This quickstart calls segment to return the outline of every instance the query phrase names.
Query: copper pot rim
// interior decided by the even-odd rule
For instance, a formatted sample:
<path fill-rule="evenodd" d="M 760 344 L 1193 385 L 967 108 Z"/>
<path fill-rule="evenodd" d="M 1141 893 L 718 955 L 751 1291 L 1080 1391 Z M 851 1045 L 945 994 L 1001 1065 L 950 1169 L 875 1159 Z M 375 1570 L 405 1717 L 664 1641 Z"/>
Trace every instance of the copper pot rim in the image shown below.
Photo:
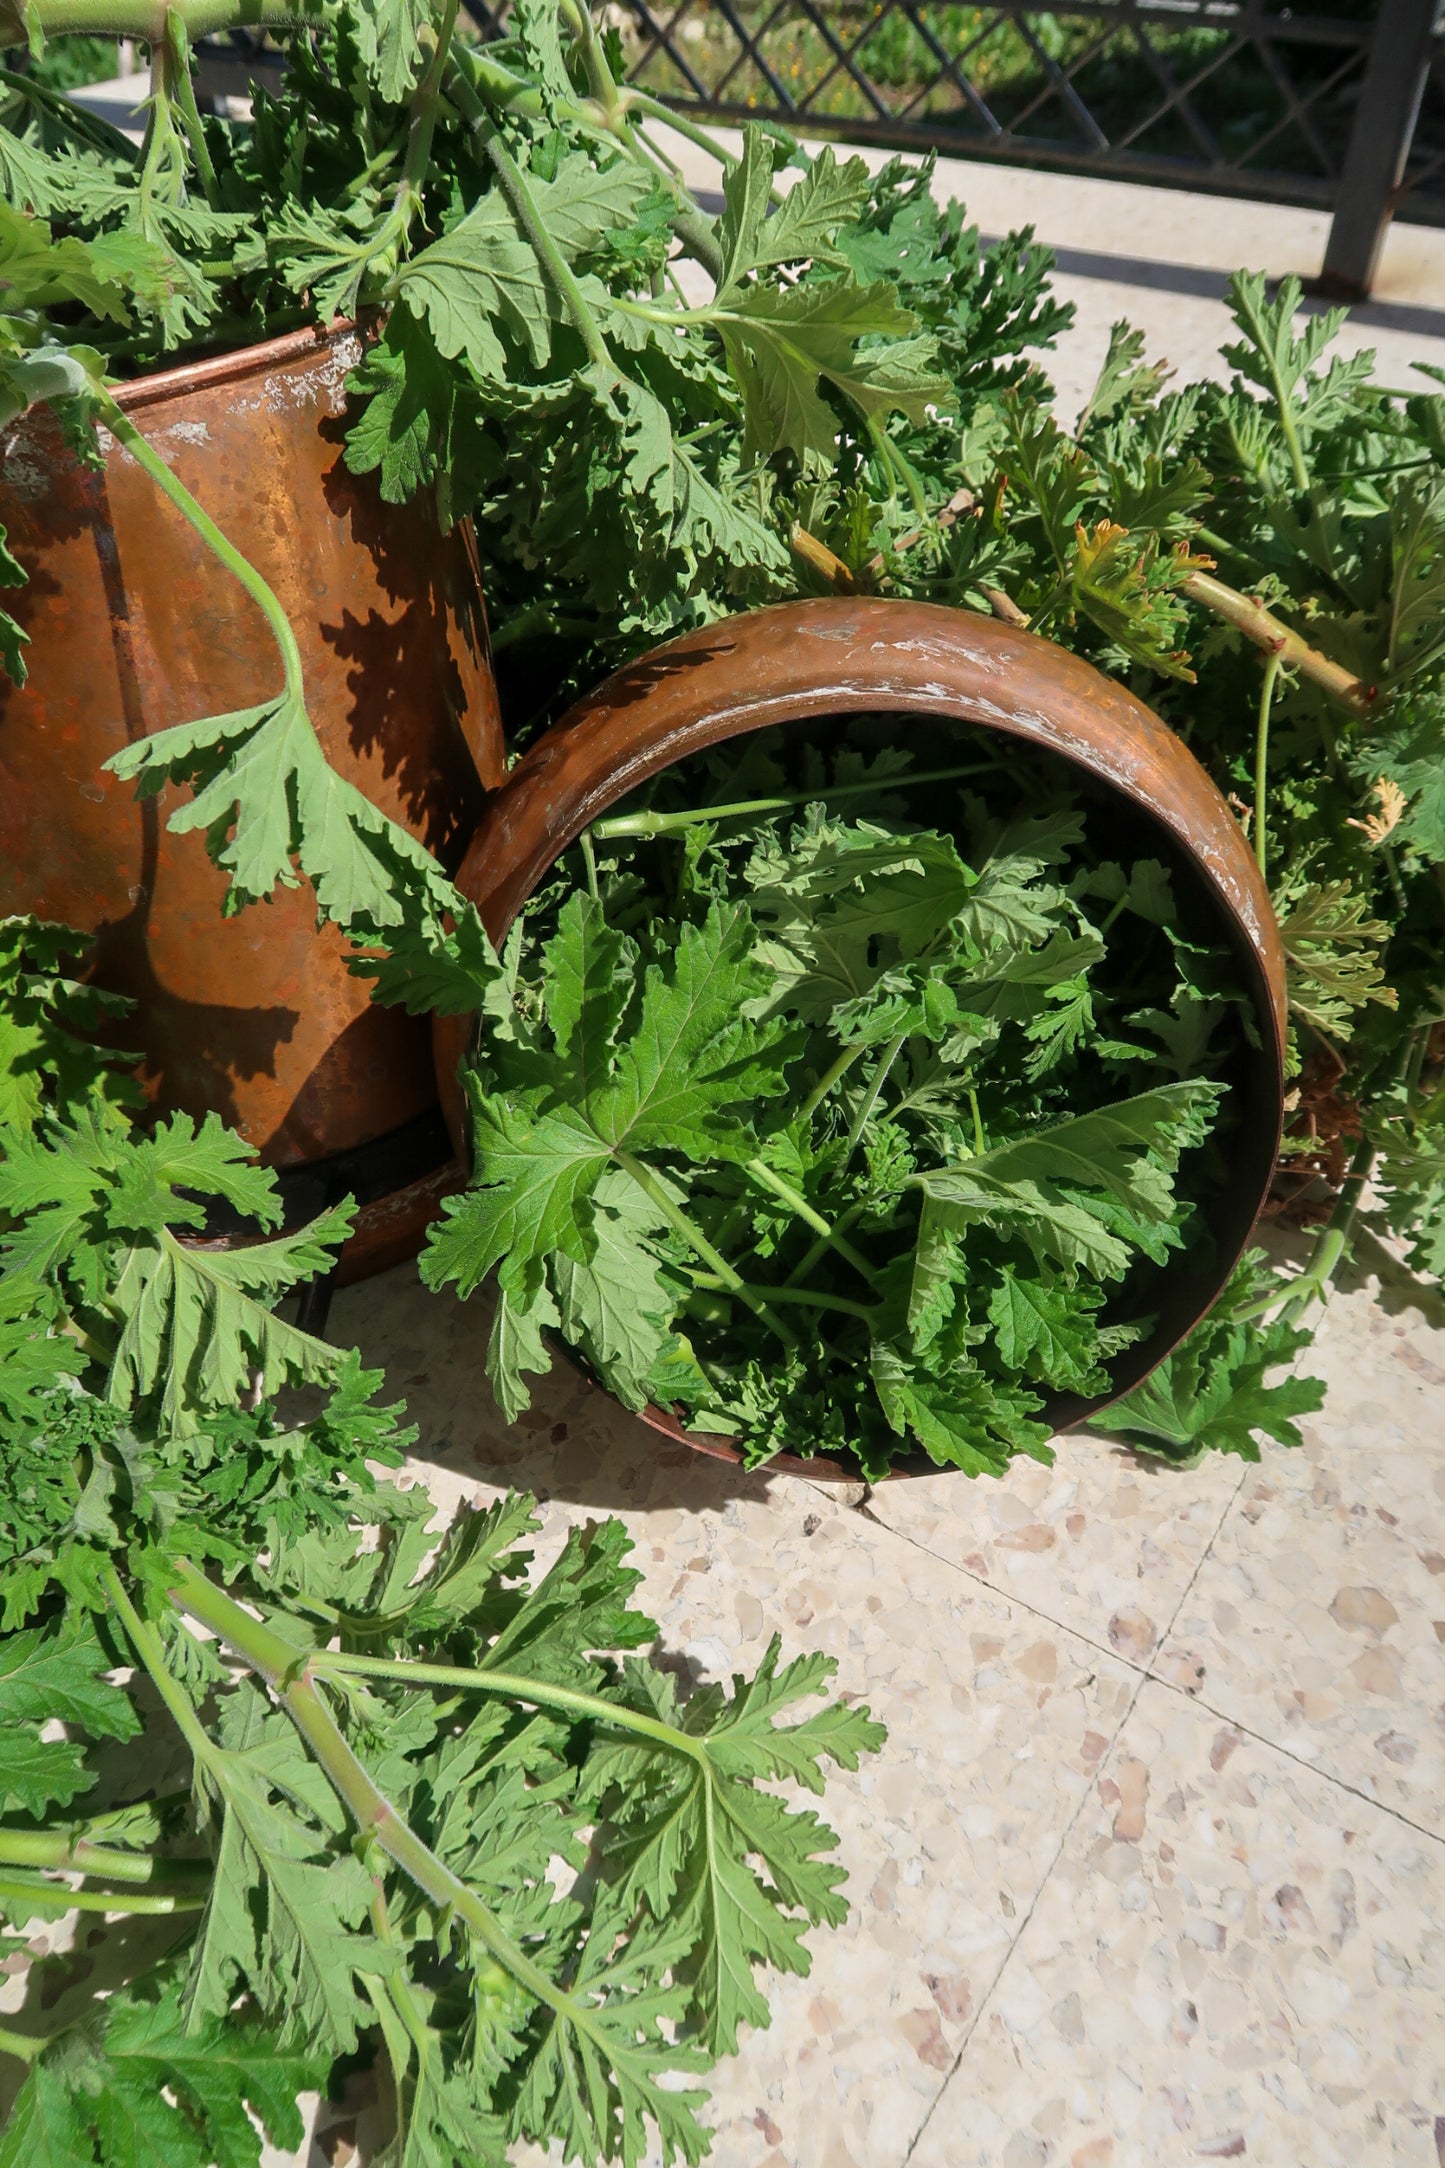
<path fill-rule="evenodd" d="M 869 597 L 776 604 L 700 627 L 626 664 L 543 733 L 488 802 L 456 882 L 479 907 L 492 940 L 499 945 L 518 912 L 583 829 L 656 774 L 711 747 L 769 729 L 868 711 L 956 721 L 1009 738 L 1024 752 L 1045 750 L 1130 806 L 1156 827 L 1193 865 L 1235 953 L 1245 961 L 1260 1039 L 1253 1065 L 1268 1072 L 1276 1113 L 1268 1166 L 1272 1170 L 1282 1132 L 1285 1048 L 1282 950 L 1262 879 L 1232 815 L 1227 817 L 1246 885 L 1268 916 L 1258 925 L 1228 893 L 1203 844 L 1196 846 L 1164 808 L 1088 759 L 994 713 L 966 713 L 963 698 L 904 697 L 870 687 L 866 698 L 824 691 L 809 701 L 789 692 L 754 697 L 720 690 L 711 726 L 675 752 L 618 761 L 600 787 L 578 795 L 541 852 L 534 853 L 523 885 L 489 877 L 488 843 L 497 836 L 496 858 L 514 863 L 525 854 L 525 818 L 516 818 L 518 804 L 539 793 L 552 754 L 564 751 L 568 735 L 597 725 L 625 737 L 627 712 L 645 702 L 678 659 L 736 632 L 744 646 L 766 638 L 766 624 L 859 611 L 880 627 L 891 617 L 973 618 L 1000 645 L 1038 651 L 1067 672 L 1121 695 L 1169 738 L 1171 759 L 1192 777 L 1192 788 L 1229 811 L 1217 787 L 1184 742 L 1131 695 L 1076 654 L 1034 635 L 947 605 L 900 603 Z M 1208 1300 L 1156 1351 L 1139 1375 L 1101 1395 L 1048 1394 L 1041 1412 L 1055 1438 L 1120 1400 L 1153 1372 L 1211 1310 L 1252 1238 L 1269 1186 L 1265 1176 L 1251 1215 L 1233 1240 L 1221 1247 Z M 778 1455 L 750 1467 L 722 1434 L 689 1431 L 674 1411 L 649 1403 L 637 1413 L 644 1425 L 677 1444 L 751 1474 L 785 1473 L 849 1485 L 863 1480 L 861 1470 L 824 1456 Z M 433 1025 L 443 1106 L 451 1120 L 461 1100 L 445 1054 L 459 1048 L 474 1019 L 437 1017 Z M 937 1462 L 920 1449 L 898 1454 L 883 1481 L 965 1472 Z M 559 1340 L 568 1357 L 607 1392 L 579 1349 Z M 460 1162 L 469 1165 L 469 1154 L 453 1129 Z M 502 890 L 502 912 L 487 914 Z"/>
<path fill-rule="evenodd" d="M 371 324 L 358 319 L 337 318 L 325 325 L 312 323 L 276 337 L 146 374 L 110 387 L 117 404 L 126 412 L 133 412 L 180 397 L 227 386 L 284 366 L 301 357 L 324 354 L 348 336 L 364 340 L 371 334 Z"/>

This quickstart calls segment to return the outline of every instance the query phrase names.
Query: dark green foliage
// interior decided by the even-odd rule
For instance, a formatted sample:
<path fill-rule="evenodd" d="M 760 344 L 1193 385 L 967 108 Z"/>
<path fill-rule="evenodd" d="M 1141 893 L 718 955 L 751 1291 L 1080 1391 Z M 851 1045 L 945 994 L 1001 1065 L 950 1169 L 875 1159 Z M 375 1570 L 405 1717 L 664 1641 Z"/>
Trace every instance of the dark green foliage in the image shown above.
<path fill-rule="evenodd" d="M 1021 1450 L 1047 1459 L 1046 1395 L 1107 1391 L 1110 1360 L 1148 1328 L 1152 1274 L 1187 1242 L 1208 1240 L 1191 1207 L 1219 1178 L 1205 1145 L 1244 1026 L 1191 902 L 1157 860 L 1099 861 L 1061 774 L 995 768 L 979 797 L 960 797 L 960 839 L 914 825 L 905 756 L 895 750 L 874 765 L 868 795 L 898 809 L 894 818 L 848 818 L 861 759 L 845 749 L 814 803 L 796 816 L 708 818 L 708 806 L 672 811 L 683 773 L 594 834 L 597 894 L 551 890 L 508 951 L 512 1001 L 469 1078 L 477 1186 L 450 1204 L 423 1260 L 426 1279 L 470 1293 L 496 1272 L 490 1374 L 508 1414 L 527 1406 L 525 1373 L 547 1367 L 546 1329 L 562 1331 L 628 1405 L 671 1401 L 698 1425 L 734 1434 L 750 1459 L 848 1449 L 875 1478 L 901 1448 L 979 1474 Z M 755 780 L 778 753 L 757 745 L 749 753 Z"/>

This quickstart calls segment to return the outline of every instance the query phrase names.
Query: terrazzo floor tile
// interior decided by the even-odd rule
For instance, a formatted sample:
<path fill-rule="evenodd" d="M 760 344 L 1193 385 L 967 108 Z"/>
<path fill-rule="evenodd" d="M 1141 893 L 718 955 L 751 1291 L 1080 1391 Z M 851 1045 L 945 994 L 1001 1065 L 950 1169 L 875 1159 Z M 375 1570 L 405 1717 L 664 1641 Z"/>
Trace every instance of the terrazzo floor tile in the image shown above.
<path fill-rule="evenodd" d="M 909 2168 L 1158 2168 L 1238 2158 L 1257 2168 L 1435 2168 L 1445 2131 L 1445 1845 L 1263 1743 L 1246 1737 L 1162 1682 L 1149 1682 L 1127 1720 L 1030 1918 L 909 2160 Z"/>
<path fill-rule="evenodd" d="M 1058 1438 L 1053 1468 L 1020 1458 L 998 1479 L 938 1474 L 878 1485 L 868 1500 L 868 1514 L 930 1552 L 1027 1604 L 1030 1608 L 1139 1664 L 1149 1661 L 1240 1482 L 1240 1463 L 1216 1455 L 1187 1472 L 1151 1464 L 1098 1436 L 1083 1432 Z"/>
<path fill-rule="evenodd" d="M 1370 1284 L 1336 1297 L 1310 1360 L 1329 1385 L 1325 1409 L 1300 1424 L 1306 1442 L 1299 1452 L 1268 1449 L 1259 1469 L 1250 1469 L 1153 1665 L 1159 1676 L 1198 1696 L 1209 1708 L 1443 1836 L 1445 1831 L 1445 1333 L 1417 1308 Z"/>
<path fill-rule="evenodd" d="M 547 1491 L 542 1554 L 581 1513 L 619 1509 L 633 1531 L 665 1651 L 700 1679 L 755 1665 L 775 1629 L 789 1654 L 820 1647 L 839 1659 L 837 1689 L 866 1700 L 890 1728 L 888 1746 L 857 1773 L 830 1781 L 825 1810 L 841 1838 L 853 1912 L 843 1931 L 813 1935 L 813 1974 L 772 1982 L 773 2022 L 715 2075 L 718 2168 L 899 2168 L 909 2135 L 919 2126 L 1046 1876 L 1065 1831 L 1140 1683 L 1127 1665 L 955 1571 L 795 1478 L 742 1478 L 691 1453 L 663 1448 L 624 1413 L 560 1368 L 539 1385 L 532 1432 L 505 1434 L 485 1390 L 477 1313 L 412 1295 L 399 1275 L 338 1305 L 335 1333 L 357 1337 L 368 1362 L 384 1359 L 424 1429 L 414 1468 L 437 1494 L 485 1495 L 508 1480 Z"/>

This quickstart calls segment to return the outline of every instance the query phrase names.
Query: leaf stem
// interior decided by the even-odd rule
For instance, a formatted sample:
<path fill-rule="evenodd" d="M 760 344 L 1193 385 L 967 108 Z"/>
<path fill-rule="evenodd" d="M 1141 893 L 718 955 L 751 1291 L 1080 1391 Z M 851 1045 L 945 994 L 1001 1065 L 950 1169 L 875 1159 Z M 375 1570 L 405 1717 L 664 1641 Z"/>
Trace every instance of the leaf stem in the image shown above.
<path fill-rule="evenodd" d="M 1267 875 L 1267 844 L 1266 829 L 1268 782 L 1267 778 L 1270 717 L 1276 683 L 1283 664 L 1282 655 L 1277 651 L 1268 655 L 1264 667 L 1258 706 L 1255 755 L 1254 851 L 1261 878 Z"/>
<path fill-rule="evenodd" d="M 0 1901 L 20 1904 L 31 1897 L 40 1897 L 45 1908 L 141 1916 L 169 1915 L 203 1910 L 208 1902 L 208 1894 L 117 1892 L 85 1889 L 75 1890 L 59 1884 L 0 1875 Z"/>
<path fill-rule="evenodd" d="M 882 791 L 962 778 L 993 772 L 996 762 L 982 761 L 884 778 L 874 777 L 859 781 L 818 786 L 762 798 L 670 812 L 641 811 L 602 819 L 592 824 L 592 835 L 601 842 L 630 838 L 652 839 L 669 836 L 701 823 L 764 816 L 802 805 L 861 795 L 877 796 Z"/>
<path fill-rule="evenodd" d="M 848 1071 L 866 1050 L 861 1042 L 844 1047 L 820 1078 L 799 1108 L 799 1119 L 807 1119 L 813 1114 L 831 1089 Z"/>
<path fill-rule="evenodd" d="M 0 1829 L 0 1864 L 53 1871 L 67 1871 L 93 1877 L 142 1883 L 169 1873 L 189 1874 L 200 1870 L 210 1875 L 209 1861 L 166 1860 L 147 1853 L 136 1853 L 98 1845 L 59 1832 Z"/>
<path fill-rule="evenodd" d="M 261 609 L 282 656 L 286 693 L 305 707 L 304 675 L 299 648 L 290 621 L 270 586 L 226 537 L 107 391 L 99 392 L 99 409 L 108 428 Z"/>
<path fill-rule="evenodd" d="M 650 1739 L 704 1764 L 708 1759 L 705 1747 L 672 1725 L 616 1705 L 599 1696 L 538 1681 L 520 1673 L 327 1651 L 312 1656 L 309 1667 L 315 1672 L 380 1678 L 468 1691 L 489 1692 L 594 1722 L 606 1723 Z"/>
<path fill-rule="evenodd" d="M 766 1302 L 748 1288 L 733 1266 L 717 1251 L 687 1214 L 683 1212 L 645 1164 L 623 1149 L 615 1148 L 614 1155 L 618 1163 L 657 1208 L 680 1237 L 791 1351 L 797 1346 L 796 1337 L 773 1313 Z"/>
<path fill-rule="evenodd" d="M 579 283 L 560 252 L 522 171 L 495 129 L 485 136 L 484 148 L 497 173 L 500 184 L 541 265 L 565 305 L 590 359 L 615 383 L 622 381 L 595 315 L 582 292 Z"/>
<path fill-rule="evenodd" d="M 102 1569 L 101 1584 L 120 1618 L 130 1642 L 197 1763 L 208 1771 L 214 1771 L 218 1754 L 187 1695 L 169 1671 L 158 1635 L 134 1608 L 113 1564 Z"/>
<path fill-rule="evenodd" d="M 746 1170 L 756 1182 L 776 1196 L 829 1246 L 833 1248 L 871 1285 L 876 1285 L 876 1272 L 867 1259 L 839 1234 L 835 1226 L 812 1206 L 803 1195 L 774 1170 L 758 1155 L 746 1164 Z"/>
<path fill-rule="evenodd" d="M 745 1283 L 731 1292 L 737 1293 L 765 1295 L 772 1300 L 823 1310 L 835 1310 L 858 1318 L 872 1324 L 878 1315 L 877 1307 L 834 1294 L 790 1285 L 762 1287 Z M 694 1275 L 697 1286 L 704 1288 L 722 1287 L 727 1284 L 716 1275 L 702 1273 Z"/>
<path fill-rule="evenodd" d="M 52 2036 L 31 2036 L 19 2033 L 10 2028 L 0 2027 L 0 2055 L 8 2055 L 28 2064 L 38 2059 L 51 2043 Z"/>
<path fill-rule="evenodd" d="M 895 1035 L 884 1047 L 872 1076 L 869 1080 L 849 1128 L 844 1153 L 837 1170 L 840 1178 L 846 1170 L 867 1123 L 872 1114 L 887 1078 L 909 1035 L 905 1030 Z"/>
<path fill-rule="evenodd" d="M 219 184 L 206 140 L 191 73 L 191 47 L 184 16 L 175 6 L 167 7 L 165 22 L 166 38 L 173 67 L 170 87 L 180 113 L 195 167 L 209 207 L 217 210 L 220 202 Z"/>

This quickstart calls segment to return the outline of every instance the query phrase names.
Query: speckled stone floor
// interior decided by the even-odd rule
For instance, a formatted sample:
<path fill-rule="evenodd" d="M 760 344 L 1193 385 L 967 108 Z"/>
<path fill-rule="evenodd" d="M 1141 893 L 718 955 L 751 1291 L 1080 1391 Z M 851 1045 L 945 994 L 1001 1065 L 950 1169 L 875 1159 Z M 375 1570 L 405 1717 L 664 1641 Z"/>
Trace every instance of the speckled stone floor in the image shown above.
<path fill-rule="evenodd" d="M 387 1367 L 424 1431 L 415 1471 L 442 1501 L 525 1485 L 544 1501 L 543 1556 L 579 1518 L 617 1512 L 631 1529 L 668 1650 L 702 1680 L 755 1661 L 770 1635 L 837 1656 L 841 1691 L 866 1699 L 890 1729 L 884 1752 L 828 1789 L 853 1904 L 845 1929 L 814 1935 L 811 1977 L 773 1983 L 774 2022 L 715 2075 L 717 2168 L 1147 2168 L 1234 2158 L 1266 2168 L 1438 2167 L 1445 2145 L 1445 1316 L 1380 1253 L 1382 1272 L 1337 1295 L 1314 1353 L 1330 1393 L 1299 1449 L 1165 1473 L 1090 1435 L 1062 1439 L 1053 1470 L 1023 1463 L 1002 1483 L 940 1475 L 849 1498 L 793 1476 L 741 1475 L 662 1442 L 559 1364 L 520 1427 L 506 1430 L 490 1406 L 483 1370 L 484 1310 L 426 1296 L 406 1269 L 340 1299 L 332 1327 Z M 327 2139 L 328 2110 L 312 2163 L 349 2157 L 350 2128 Z"/>

